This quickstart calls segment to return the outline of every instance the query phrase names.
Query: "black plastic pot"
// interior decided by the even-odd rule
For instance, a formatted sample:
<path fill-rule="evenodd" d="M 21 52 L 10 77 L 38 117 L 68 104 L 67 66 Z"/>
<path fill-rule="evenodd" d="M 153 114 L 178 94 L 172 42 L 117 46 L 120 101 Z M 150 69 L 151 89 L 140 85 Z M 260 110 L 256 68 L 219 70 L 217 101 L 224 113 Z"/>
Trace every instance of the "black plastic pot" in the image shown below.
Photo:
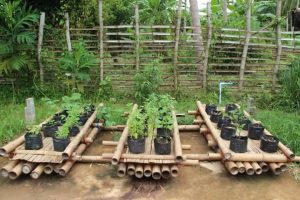
<path fill-rule="evenodd" d="M 166 128 L 157 128 L 157 137 L 171 137 L 171 130 Z"/>
<path fill-rule="evenodd" d="M 231 123 L 231 119 L 230 118 L 225 116 L 226 117 L 220 118 L 219 119 L 219 120 L 217 124 L 218 129 L 221 129 L 223 125 L 224 126 L 229 125 Z"/>
<path fill-rule="evenodd" d="M 134 139 L 130 137 L 128 137 L 127 141 L 129 150 L 130 152 L 135 154 L 144 153 L 145 151 L 145 137 L 140 138 L 136 139 Z"/>
<path fill-rule="evenodd" d="M 243 119 L 240 123 L 242 125 L 242 129 L 244 130 L 248 130 L 250 125 L 252 124 L 251 120 L 247 119 Z"/>
<path fill-rule="evenodd" d="M 226 125 L 222 127 L 221 132 L 221 138 L 225 139 L 226 140 L 231 140 L 232 137 L 235 136 L 236 132 L 236 127 L 234 125 L 230 124 L 228 125 Z"/>
<path fill-rule="evenodd" d="M 210 117 L 210 120 L 215 123 L 218 123 L 219 119 L 222 118 L 222 114 L 223 115 L 221 111 L 213 110 Z"/>
<path fill-rule="evenodd" d="M 226 105 L 225 106 L 225 112 L 228 113 L 229 113 L 239 108 L 234 104 L 228 104 Z"/>
<path fill-rule="evenodd" d="M 77 126 L 72 126 L 74 127 L 70 127 L 69 130 L 69 135 L 72 137 L 76 136 L 80 131 L 80 128 Z"/>
<path fill-rule="evenodd" d="M 89 118 L 89 116 L 85 113 L 84 113 L 80 115 L 78 122 L 79 126 L 83 126 Z"/>
<path fill-rule="evenodd" d="M 53 143 L 54 151 L 63 152 L 69 144 L 70 143 L 70 139 L 69 137 L 65 138 L 58 138 L 54 136 L 53 139 Z"/>
<path fill-rule="evenodd" d="M 53 137 L 54 135 L 58 130 L 58 126 L 55 124 L 45 124 L 42 126 L 42 130 L 44 137 Z"/>
<path fill-rule="evenodd" d="M 230 141 L 230 148 L 229 146 L 230 150 L 231 150 L 237 153 L 243 153 L 247 152 L 248 137 L 244 136 L 233 136 Z"/>
<path fill-rule="evenodd" d="M 42 148 L 43 146 L 43 141 L 42 134 L 38 133 L 40 134 L 33 134 L 29 132 L 28 131 L 25 135 L 25 149 L 28 150 L 37 150 Z"/>
<path fill-rule="evenodd" d="M 54 114 L 53 118 L 51 119 L 55 121 L 56 125 L 60 126 L 64 124 L 66 120 L 67 115 L 66 115 L 63 113 L 58 113 Z"/>
<path fill-rule="evenodd" d="M 212 113 L 212 111 L 216 111 L 217 110 L 217 106 L 213 104 L 206 104 L 205 110 L 208 115 L 211 115 Z"/>
<path fill-rule="evenodd" d="M 161 155 L 167 155 L 171 153 L 171 138 L 169 137 L 156 137 L 154 140 L 155 153 Z"/>
<path fill-rule="evenodd" d="M 278 148 L 278 144 L 279 142 L 278 138 L 274 137 L 276 136 L 266 135 L 264 133 L 261 137 L 260 149 L 265 152 L 272 153 L 277 152 Z"/>
<path fill-rule="evenodd" d="M 255 140 L 259 140 L 263 134 L 264 130 L 264 128 L 261 124 L 257 123 L 253 123 L 255 124 L 251 124 L 249 127 L 248 132 L 248 137 L 251 139 Z"/>

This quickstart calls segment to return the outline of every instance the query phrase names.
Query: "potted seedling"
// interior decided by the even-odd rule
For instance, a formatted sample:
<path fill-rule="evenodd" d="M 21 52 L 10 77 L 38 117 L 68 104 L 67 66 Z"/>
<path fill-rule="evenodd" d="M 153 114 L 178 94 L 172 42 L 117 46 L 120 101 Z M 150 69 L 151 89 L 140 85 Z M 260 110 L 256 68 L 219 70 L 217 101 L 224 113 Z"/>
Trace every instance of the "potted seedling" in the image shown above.
<path fill-rule="evenodd" d="M 236 104 L 226 104 L 225 107 L 225 112 L 227 113 L 231 113 L 233 111 L 238 110 L 238 108 Z"/>
<path fill-rule="evenodd" d="M 42 130 L 44 137 L 53 137 L 54 135 L 58 130 L 58 126 L 56 122 L 54 121 L 56 120 L 51 119 L 53 120 L 51 120 L 46 123 L 42 125 Z"/>
<path fill-rule="evenodd" d="M 147 125 L 147 130 L 148 136 L 152 136 L 154 132 L 155 128 L 157 128 L 158 120 L 158 112 L 156 104 L 156 102 L 151 100 L 147 100 L 146 104 L 145 105 L 145 113 Z"/>
<path fill-rule="evenodd" d="M 226 140 L 231 140 L 232 137 L 236 135 L 236 126 L 233 124 L 225 124 L 227 125 L 223 125 L 221 131 L 221 138 L 225 139 Z"/>
<path fill-rule="evenodd" d="M 95 106 L 92 104 L 86 104 L 84 107 L 84 113 L 89 117 L 93 114 L 95 110 Z"/>
<path fill-rule="evenodd" d="M 205 109 L 206 113 L 209 115 L 213 114 L 212 113 L 212 111 L 216 111 L 217 110 L 217 106 L 213 104 L 206 104 Z"/>
<path fill-rule="evenodd" d="M 66 111 L 54 114 L 53 118 L 52 119 L 56 124 L 57 126 L 61 126 L 65 123 L 68 113 L 67 115 L 67 111 L 65 112 Z"/>
<path fill-rule="evenodd" d="M 76 136 L 80 131 L 80 129 L 78 123 L 79 115 L 79 111 L 76 109 L 71 109 L 73 110 L 69 110 L 69 115 L 67 119 L 67 123 L 66 121 L 68 128 L 69 126 L 69 135 L 72 137 Z"/>
<path fill-rule="evenodd" d="M 261 137 L 260 149 L 266 152 L 270 153 L 274 153 L 278 151 L 278 145 L 279 141 L 277 137 L 270 135 L 263 134 Z"/>
<path fill-rule="evenodd" d="M 127 139 L 128 147 L 130 152 L 136 154 L 140 153 L 144 153 L 145 149 L 145 134 L 144 130 L 145 126 L 145 120 L 142 114 L 141 115 L 141 110 L 138 109 L 136 110 L 130 114 L 128 121 L 128 127 L 129 135 Z"/>
<path fill-rule="evenodd" d="M 69 132 L 69 128 L 68 124 L 64 124 L 63 126 L 58 129 L 60 130 L 58 130 L 53 138 L 53 143 L 54 151 L 56 151 L 60 152 L 64 151 L 66 147 L 67 147 L 70 142 Z"/>
<path fill-rule="evenodd" d="M 171 139 L 170 135 L 161 135 L 157 130 L 157 134 L 154 140 L 154 144 L 155 150 L 156 153 L 162 155 L 166 155 L 171 153 Z M 171 113 L 169 114 L 171 115 L 167 115 L 162 118 L 158 120 L 158 128 L 168 130 L 168 132 L 171 132 L 173 125 L 173 119 Z"/>
<path fill-rule="evenodd" d="M 29 125 L 28 127 L 27 125 L 25 136 L 25 149 L 28 150 L 37 150 L 42 148 L 43 146 L 43 138 L 41 132 L 41 128 L 37 125 Z"/>
<path fill-rule="evenodd" d="M 215 123 L 218 123 L 219 119 L 222 118 L 223 115 L 221 111 L 216 110 L 212 110 L 211 113 L 210 120 Z"/>
<path fill-rule="evenodd" d="M 174 106 L 175 100 L 174 102 L 173 98 L 168 95 L 158 95 L 157 98 L 157 100 L 158 118 L 157 137 L 163 136 L 168 137 L 172 136 L 171 135 L 171 129 L 167 127 L 173 126 L 171 125 L 173 124 L 172 117 L 172 110 Z"/>
<path fill-rule="evenodd" d="M 223 117 L 219 118 L 217 125 L 218 130 L 219 129 L 222 129 L 222 127 L 230 124 L 231 122 L 231 118 L 225 113 Z"/>
<path fill-rule="evenodd" d="M 236 126 L 236 130 L 237 134 L 231 137 L 230 141 L 230 145 L 229 148 L 233 151 L 237 153 L 243 153 L 247 152 L 248 138 L 247 136 L 243 136 L 241 135 L 242 127 L 243 126 L 238 123 L 238 114 L 235 114 L 233 111 L 232 116 L 232 120 L 235 126 Z"/>
<path fill-rule="evenodd" d="M 263 135 L 264 131 L 264 128 L 262 124 L 258 123 L 254 123 L 250 125 L 248 131 L 248 137 L 251 139 L 256 140 L 260 140 L 262 135 Z"/>

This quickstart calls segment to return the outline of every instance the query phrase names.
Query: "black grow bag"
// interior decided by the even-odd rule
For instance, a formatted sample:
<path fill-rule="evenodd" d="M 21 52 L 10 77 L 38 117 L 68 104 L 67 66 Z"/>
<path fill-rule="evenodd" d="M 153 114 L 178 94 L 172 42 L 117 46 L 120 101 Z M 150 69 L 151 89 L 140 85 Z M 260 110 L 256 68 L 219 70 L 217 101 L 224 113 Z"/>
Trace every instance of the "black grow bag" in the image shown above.
<path fill-rule="evenodd" d="M 171 130 L 166 128 L 157 128 L 157 137 L 171 137 Z"/>
<path fill-rule="evenodd" d="M 230 150 L 231 150 L 237 153 L 243 153 L 247 152 L 248 137 L 246 136 L 233 136 L 230 141 Z"/>
<path fill-rule="evenodd" d="M 211 115 L 212 113 L 212 111 L 216 111 L 217 110 L 217 106 L 213 104 L 206 104 L 205 110 L 208 115 Z"/>
<path fill-rule="evenodd" d="M 259 140 L 263 134 L 264 130 L 264 128 L 261 124 L 257 123 L 253 123 L 255 124 L 251 124 L 248 129 L 248 137 L 251 139 L 255 140 Z"/>
<path fill-rule="evenodd" d="M 58 130 L 58 126 L 55 124 L 50 124 L 52 125 L 48 124 L 44 124 L 42 127 L 42 130 L 44 137 L 53 137 L 54 135 Z"/>
<path fill-rule="evenodd" d="M 55 121 L 56 125 L 60 126 L 64 124 L 66 120 L 67 116 L 67 114 L 63 113 L 58 113 L 54 114 L 53 118 L 51 119 Z"/>
<path fill-rule="evenodd" d="M 226 125 L 222 127 L 221 132 L 221 138 L 225 139 L 226 140 L 231 140 L 232 137 L 235 136 L 236 132 L 236 127 L 234 125 L 230 124 L 228 125 Z"/>
<path fill-rule="evenodd" d="M 237 105 L 233 104 L 229 104 L 225 105 L 225 112 L 228 113 L 232 112 L 238 109 Z"/>
<path fill-rule="evenodd" d="M 171 138 L 169 137 L 156 137 L 154 140 L 155 153 L 161 155 L 167 155 L 171 153 Z"/>
<path fill-rule="evenodd" d="M 239 122 L 240 124 L 241 126 L 242 124 L 242 129 L 244 130 L 248 130 L 250 125 L 252 124 L 251 120 L 250 120 L 246 118 L 247 119 L 243 119 Z"/>
<path fill-rule="evenodd" d="M 210 117 L 210 120 L 215 123 L 218 123 L 219 119 L 222 118 L 222 114 L 223 115 L 221 111 L 214 110 L 213 112 L 212 110 L 212 113 Z"/>
<path fill-rule="evenodd" d="M 70 127 L 69 130 L 69 135 L 72 137 L 76 136 L 80 131 L 80 128 L 77 126 L 72 126 L 74 127 Z"/>
<path fill-rule="evenodd" d="M 87 113 L 84 113 L 80 115 L 78 122 L 79 126 L 82 126 L 86 123 L 90 116 L 89 117 Z"/>
<path fill-rule="evenodd" d="M 261 136 L 261 138 L 260 149 L 265 152 L 272 153 L 277 152 L 278 148 L 278 145 L 279 141 L 277 137 L 269 135 L 265 135 L 265 134 Z"/>
<path fill-rule="evenodd" d="M 226 117 L 220 118 L 219 119 L 219 120 L 217 124 L 217 128 L 220 129 L 223 127 L 221 126 L 225 126 L 230 124 L 231 123 L 231 119 L 230 118 L 225 116 Z"/>
<path fill-rule="evenodd" d="M 54 151 L 63 152 L 69 144 L 70 143 L 70 139 L 69 137 L 65 138 L 58 138 L 54 136 L 53 139 L 53 143 Z"/>
<path fill-rule="evenodd" d="M 145 137 L 140 138 L 136 139 L 132 139 L 131 137 L 128 137 L 127 141 L 128 147 L 130 152 L 135 154 L 144 153 L 145 151 Z"/>
<path fill-rule="evenodd" d="M 42 134 L 38 133 L 40 134 L 33 134 L 29 132 L 28 131 L 25 135 L 25 149 L 28 150 L 37 150 L 42 148 L 43 146 L 43 139 Z"/>

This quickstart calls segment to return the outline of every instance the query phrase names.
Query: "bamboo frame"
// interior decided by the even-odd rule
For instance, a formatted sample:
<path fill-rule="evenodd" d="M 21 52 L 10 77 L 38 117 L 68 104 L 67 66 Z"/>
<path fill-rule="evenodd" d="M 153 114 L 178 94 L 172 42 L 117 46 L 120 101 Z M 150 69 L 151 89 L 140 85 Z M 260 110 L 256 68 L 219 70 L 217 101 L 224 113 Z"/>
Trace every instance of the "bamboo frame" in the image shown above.
<path fill-rule="evenodd" d="M 30 177 L 33 179 L 38 179 L 40 177 L 44 170 L 45 164 L 40 164 L 30 173 Z"/>
<path fill-rule="evenodd" d="M 135 171 L 135 177 L 140 178 L 142 178 L 144 174 L 143 175 L 144 172 L 143 165 L 140 164 L 136 164 Z"/>
<path fill-rule="evenodd" d="M 178 162 L 182 162 L 184 159 L 182 151 L 181 143 L 179 134 L 178 125 L 176 117 L 176 115 L 175 111 L 172 111 L 173 121 L 173 134 L 174 146 L 175 156 L 175 160 Z"/>
<path fill-rule="evenodd" d="M 152 166 L 148 164 L 147 163 L 144 167 L 144 172 L 143 172 L 145 177 L 151 177 L 152 173 Z"/>
<path fill-rule="evenodd" d="M 152 178 L 155 180 L 159 180 L 161 177 L 161 167 L 158 165 L 153 165 L 152 172 Z"/>
<path fill-rule="evenodd" d="M 22 160 L 21 162 L 20 162 L 16 165 L 13 167 L 11 171 L 9 171 L 8 177 L 10 178 L 8 179 L 14 180 L 18 178 L 22 173 L 22 167 L 24 163 Z"/>
<path fill-rule="evenodd" d="M 17 165 L 19 161 L 15 160 L 11 160 L 13 161 L 10 161 L 4 166 L 0 169 L 0 174 L 5 178 L 7 178 L 9 175 L 9 171 L 10 171 Z"/>
<path fill-rule="evenodd" d="M 36 164 L 37 163 L 33 163 L 27 162 L 23 164 L 22 169 L 23 174 L 27 174 L 31 173 L 31 171 L 35 168 Z"/>
<path fill-rule="evenodd" d="M 177 165 L 171 165 L 171 167 L 170 168 L 172 177 L 177 177 L 178 175 L 178 170 L 179 172 L 178 167 Z"/>
<path fill-rule="evenodd" d="M 161 170 L 161 175 L 163 179 L 169 179 L 171 176 L 171 171 L 169 166 L 167 165 L 162 165 Z"/>
<path fill-rule="evenodd" d="M 126 164 L 122 163 L 121 163 L 118 165 L 117 174 L 119 177 L 124 177 L 126 173 Z"/>

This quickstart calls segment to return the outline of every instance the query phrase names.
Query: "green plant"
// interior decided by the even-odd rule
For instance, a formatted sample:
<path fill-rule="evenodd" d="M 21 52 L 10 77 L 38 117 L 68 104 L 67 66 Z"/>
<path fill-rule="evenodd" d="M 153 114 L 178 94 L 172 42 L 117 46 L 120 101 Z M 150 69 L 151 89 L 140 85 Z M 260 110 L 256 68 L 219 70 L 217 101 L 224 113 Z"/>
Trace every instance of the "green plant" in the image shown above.
<path fill-rule="evenodd" d="M 41 127 L 38 125 L 28 125 L 26 128 L 26 132 L 33 135 L 37 135 L 40 134 L 41 130 Z"/>
<path fill-rule="evenodd" d="M 159 92 L 158 91 L 159 87 L 162 82 L 161 72 L 158 66 L 159 66 L 159 62 L 158 60 L 154 60 L 151 64 L 147 65 L 143 70 L 137 73 L 134 77 L 134 82 L 135 98 L 141 103 L 145 100 L 153 93 Z"/>
<path fill-rule="evenodd" d="M 111 126 L 116 124 L 112 119 L 112 117 L 110 113 L 111 113 L 111 109 L 109 107 L 103 106 L 101 107 L 99 107 L 96 118 L 99 120 L 103 121 L 104 125 L 107 126 Z"/>
<path fill-rule="evenodd" d="M 141 111 L 142 110 L 138 109 L 134 111 L 130 114 L 130 115 L 128 119 L 128 124 L 129 136 L 130 138 L 135 139 L 141 138 L 145 136 L 144 130 L 145 128 L 145 119 L 143 115 L 142 116 Z"/>
<path fill-rule="evenodd" d="M 14 1 L 2 0 L 0 8 L 0 60 L 0 74 L 3 72 L 7 74 L 15 70 L 20 70 L 21 68 L 33 66 L 33 59 L 31 58 L 34 47 L 35 41 L 35 32 L 31 30 L 35 24 L 38 20 L 38 16 L 35 11 L 30 8 L 26 9 L 25 6 L 21 7 L 21 1 L 19 0 Z"/>
<path fill-rule="evenodd" d="M 81 41 L 74 43 L 72 52 L 64 52 L 59 62 L 60 62 L 60 68 L 62 71 L 64 75 L 63 75 L 65 82 L 68 87 L 72 86 L 72 90 L 74 88 L 82 92 L 84 91 L 82 82 L 86 82 L 90 80 L 90 69 L 94 67 L 95 67 L 98 62 L 98 60 L 96 56 L 88 51 L 84 42 L 81 39 Z M 70 77 L 71 79 L 68 78 Z"/>
<path fill-rule="evenodd" d="M 100 82 L 98 92 L 98 96 L 100 100 L 109 100 L 109 99 L 113 94 L 113 89 L 112 85 L 111 78 L 107 76 L 104 80 Z"/>
<path fill-rule="evenodd" d="M 64 124 L 63 126 L 59 128 L 57 132 L 55 133 L 55 137 L 59 139 L 65 139 L 69 137 L 69 126 L 66 125 L 68 124 Z"/>
<path fill-rule="evenodd" d="M 156 103 L 156 101 L 149 99 L 148 98 L 145 104 L 145 112 L 147 123 L 147 128 L 148 134 L 149 136 L 153 135 L 154 129 L 157 128 L 158 124 L 158 111 Z"/>
<path fill-rule="evenodd" d="M 72 93 L 72 95 L 68 96 L 63 96 L 62 99 L 62 103 L 61 105 L 62 109 L 67 110 L 71 110 L 75 108 L 80 109 L 81 103 L 81 94 L 79 93 Z"/>

